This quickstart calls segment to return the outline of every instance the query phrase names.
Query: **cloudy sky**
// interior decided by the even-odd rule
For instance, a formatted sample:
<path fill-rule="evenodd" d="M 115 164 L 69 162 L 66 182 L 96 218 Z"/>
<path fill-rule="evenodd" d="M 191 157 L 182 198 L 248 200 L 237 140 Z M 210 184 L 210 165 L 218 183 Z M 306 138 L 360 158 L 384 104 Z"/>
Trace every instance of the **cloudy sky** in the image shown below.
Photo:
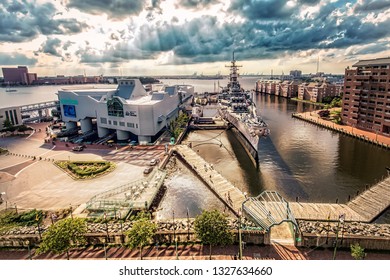
<path fill-rule="evenodd" d="M 201 73 L 206 74 L 227 73 L 226 62 L 230 60 L 233 50 L 243 67 L 241 73 L 269 74 L 272 68 L 274 74 L 288 73 L 295 68 L 307 73 L 315 73 L 318 58 L 321 72 L 343 73 L 345 68 L 358 60 L 390 56 L 390 0 L 384 0 L 106 0 L 0 0 L 0 66 L 28 65 L 30 72 L 37 72 L 39 76 L 84 74 L 91 75 L 148 75 Z"/>

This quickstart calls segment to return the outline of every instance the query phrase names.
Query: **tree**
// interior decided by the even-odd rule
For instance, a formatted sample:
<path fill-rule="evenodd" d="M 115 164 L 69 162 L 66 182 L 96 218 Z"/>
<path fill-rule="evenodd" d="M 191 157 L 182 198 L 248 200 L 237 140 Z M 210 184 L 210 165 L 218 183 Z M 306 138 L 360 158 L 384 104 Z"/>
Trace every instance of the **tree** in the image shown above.
<path fill-rule="evenodd" d="M 366 254 L 365 255 L 364 248 L 362 247 L 357 243 L 355 244 L 353 244 L 349 247 L 351 247 L 351 256 L 356 260 L 360 260 L 364 259 Z"/>
<path fill-rule="evenodd" d="M 157 230 L 157 225 L 150 220 L 146 215 L 140 214 L 134 222 L 131 229 L 125 233 L 129 239 L 127 244 L 131 249 L 138 248 L 140 249 L 140 257 L 142 261 L 142 253 L 143 247 L 151 243 L 155 234 Z"/>
<path fill-rule="evenodd" d="M 9 118 L 5 119 L 3 123 L 3 127 L 8 130 L 12 130 L 13 126 L 13 125 L 9 119 L 7 119 Z"/>
<path fill-rule="evenodd" d="M 57 254 L 61 254 L 66 252 L 68 261 L 69 259 L 69 249 L 86 243 L 85 236 L 84 236 L 87 230 L 87 226 L 85 220 L 80 218 L 67 218 L 61 220 L 56 223 L 51 225 L 44 233 L 42 237 L 42 241 L 36 253 L 38 254 L 48 252 L 52 252 Z"/>
<path fill-rule="evenodd" d="M 216 210 L 211 211 L 203 211 L 202 214 L 197 216 L 194 222 L 194 228 L 197 238 L 199 238 L 203 244 L 209 244 L 210 260 L 211 258 L 211 254 L 212 246 L 219 245 L 227 245 L 233 243 L 233 234 L 229 228 L 227 217 L 222 214 Z"/>

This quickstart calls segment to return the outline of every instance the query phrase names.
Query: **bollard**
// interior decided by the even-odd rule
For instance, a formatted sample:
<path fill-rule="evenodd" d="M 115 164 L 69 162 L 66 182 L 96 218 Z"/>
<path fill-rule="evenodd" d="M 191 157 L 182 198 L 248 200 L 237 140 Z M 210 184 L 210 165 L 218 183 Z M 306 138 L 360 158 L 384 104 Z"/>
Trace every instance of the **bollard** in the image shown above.
<path fill-rule="evenodd" d="M 337 197 L 336 202 L 337 205 L 339 200 L 339 199 Z"/>
<path fill-rule="evenodd" d="M 348 203 L 350 201 L 351 197 L 352 196 L 348 195 Z"/>
<path fill-rule="evenodd" d="M 299 202 L 299 197 L 297 195 L 296 200 L 296 202 Z"/>

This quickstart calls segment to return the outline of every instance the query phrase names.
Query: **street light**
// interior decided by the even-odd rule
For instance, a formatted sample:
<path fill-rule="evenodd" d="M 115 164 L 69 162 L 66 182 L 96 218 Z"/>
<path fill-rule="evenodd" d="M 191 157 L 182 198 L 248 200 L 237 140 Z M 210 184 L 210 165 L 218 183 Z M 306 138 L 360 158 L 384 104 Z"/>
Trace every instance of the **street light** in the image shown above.
<path fill-rule="evenodd" d="M 187 207 L 187 239 L 189 242 L 190 238 L 190 227 L 189 214 L 189 210 Z"/>
<path fill-rule="evenodd" d="M 340 216 L 339 214 L 339 218 L 337 226 L 336 236 L 335 245 L 333 256 L 333 260 L 337 259 L 336 258 L 336 254 L 338 245 L 338 236 L 340 225 L 340 223 L 342 223 L 344 227 L 344 224 L 343 224 L 345 220 L 345 214 L 341 214 Z"/>
<path fill-rule="evenodd" d="M 238 214 L 238 226 L 239 242 L 239 259 L 242 260 L 242 243 L 241 226 L 241 219 L 242 213 L 241 209 L 239 209 Z"/>

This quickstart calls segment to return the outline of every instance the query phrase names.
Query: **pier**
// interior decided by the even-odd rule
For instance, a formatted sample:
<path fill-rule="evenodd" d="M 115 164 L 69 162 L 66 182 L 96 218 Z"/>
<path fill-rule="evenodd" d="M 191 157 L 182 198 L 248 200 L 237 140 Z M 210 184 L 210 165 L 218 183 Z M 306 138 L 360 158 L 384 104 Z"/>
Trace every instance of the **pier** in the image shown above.
<path fill-rule="evenodd" d="M 303 220 L 314 220 L 335 221 L 339 220 L 342 214 L 345 221 L 353 221 L 370 223 L 390 206 L 390 176 L 358 195 L 346 204 L 338 203 L 321 203 L 289 202 L 288 204 L 293 218 Z M 176 145 L 174 151 L 192 170 L 217 196 L 224 204 L 232 210 L 234 214 L 238 215 L 243 203 L 248 199 L 245 194 L 227 180 L 207 162 L 193 150 L 189 147 L 185 145 Z M 275 201 L 268 207 L 266 200 L 261 203 L 266 208 L 275 208 Z"/>
<path fill-rule="evenodd" d="M 364 218 L 363 219 L 369 222 L 373 220 L 378 216 L 385 210 L 390 206 L 390 176 L 373 186 L 347 203 L 347 206 L 355 211 Z"/>
<path fill-rule="evenodd" d="M 200 156 L 194 151 L 186 145 L 178 145 L 174 147 L 176 153 L 196 174 L 217 196 L 235 215 L 238 215 L 241 208 L 242 204 L 246 199 L 244 193 L 227 180 L 207 162 Z"/>

